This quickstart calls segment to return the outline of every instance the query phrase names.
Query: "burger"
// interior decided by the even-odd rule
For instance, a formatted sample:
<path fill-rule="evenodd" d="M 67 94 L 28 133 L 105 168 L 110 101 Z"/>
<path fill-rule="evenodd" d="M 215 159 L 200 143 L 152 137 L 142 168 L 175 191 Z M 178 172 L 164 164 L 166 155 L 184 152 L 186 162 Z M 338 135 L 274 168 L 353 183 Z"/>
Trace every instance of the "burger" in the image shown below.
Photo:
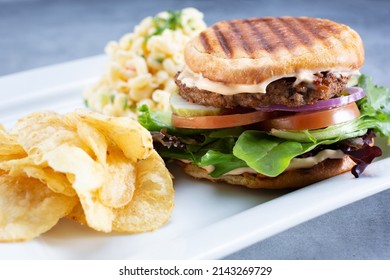
<path fill-rule="evenodd" d="M 240 20 L 221 21 L 205 30 L 187 44 L 185 50 L 185 66 L 175 77 L 179 92 L 170 97 L 172 112 L 151 112 L 147 107 L 142 107 L 139 122 L 152 132 L 155 147 L 163 158 L 177 162 L 187 174 L 195 177 L 254 188 L 298 188 L 349 171 L 357 178 L 373 160 L 381 155 L 381 149 L 373 144 L 376 135 L 390 136 L 390 95 L 387 89 L 373 85 L 370 78 L 359 73 L 365 58 L 363 44 L 357 32 L 345 25 L 325 19 L 302 17 L 267 17 Z"/>

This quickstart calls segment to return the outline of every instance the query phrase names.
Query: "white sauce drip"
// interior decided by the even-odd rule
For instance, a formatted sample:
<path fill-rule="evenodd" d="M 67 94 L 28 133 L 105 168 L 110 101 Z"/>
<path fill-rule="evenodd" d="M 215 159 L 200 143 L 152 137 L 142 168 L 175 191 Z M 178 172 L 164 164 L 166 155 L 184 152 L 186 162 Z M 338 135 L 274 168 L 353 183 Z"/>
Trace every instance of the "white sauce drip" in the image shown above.
<path fill-rule="evenodd" d="M 360 74 L 359 70 L 341 69 L 326 69 L 306 70 L 302 70 L 294 74 L 288 75 L 284 75 L 274 76 L 258 84 L 227 84 L 220 82 L 216 82 L 204 77 L 201 73 L 196 73 L 192 71 L 186 66 L 180 74 L 178 78 L 182 83 L 188 87 L 195 87 L 199 89 L 206 90 L 214 92 L 225 95 L 232 95 L 240 93 L 266 93 L 266 87 L 272 82 L 283 78 L 292 77 L 296 78 L 294 85 L 301 82 L 305 82 L 309 84 L 313 83 L 316 77 L 314 74 L 326 71 L 330 71 L 337 76 L 340 75 L 347 76 L 358 75 Z"/>

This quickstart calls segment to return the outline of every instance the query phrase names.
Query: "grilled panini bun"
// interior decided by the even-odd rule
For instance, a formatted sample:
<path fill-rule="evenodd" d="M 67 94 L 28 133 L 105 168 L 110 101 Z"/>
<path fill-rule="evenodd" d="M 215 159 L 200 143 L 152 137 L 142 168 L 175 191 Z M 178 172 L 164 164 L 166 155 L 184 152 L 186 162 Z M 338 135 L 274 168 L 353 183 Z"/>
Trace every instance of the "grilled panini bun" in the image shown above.
<path fill-rule="evenodd" d="M 364 62 L 364 52 L 362 40 L 356 31 L 345 25 L 324 19 L 301 17 L 282 17 L 278 18 L 267 17 L 242 20 L 221 21 L 202 32 L 186 45 L 185 52 L 185 61 L 190 70 L 196 73 L 201 73 L 204 77 L 214 81 L 229 84 L 257 84 L 271 78 L 278 77 L 294 77 L 298 71 L 306 71 L 317 72 L 334 70 L 341 71 L 358 70 Z"/>
<path fill-rule="evenodd" d="M 319 163 L 311 168 L 303 169 L 295 169 L 286 171 L 276 177 L 269 177 L 256 173 L 244 173 L 240 175 L 224 175 L 218 178 L 214 178 L 209 175 L 206 170 L 195 165 L 178 161 L 178 163 L 189 176 L 200 179 L 205 179 L 216 182 L 224 182 L 235 185 L 241 185 L 249 188 L 268 189 L 283 189 L 300 188 L 314 183 L 340 174 L 351 170 L 355 164 L 347 155 L 339 159 L 328 159 Z"/>

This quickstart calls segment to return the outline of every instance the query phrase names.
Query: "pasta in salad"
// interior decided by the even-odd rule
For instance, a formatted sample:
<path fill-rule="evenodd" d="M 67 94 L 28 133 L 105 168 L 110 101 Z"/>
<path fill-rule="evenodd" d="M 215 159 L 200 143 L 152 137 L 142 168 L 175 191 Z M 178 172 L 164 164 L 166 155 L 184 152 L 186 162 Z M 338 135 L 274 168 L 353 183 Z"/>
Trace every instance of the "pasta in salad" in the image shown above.
<path fill-rule="evenodd" d="M 170 111 L 169 100 L 171 94 L 177 91 L 174 77 L 184 64 L 183 52 L 185 44 L 194 36 L 206 28 L 202 13 L 194 8 L 187 8 L 180 11 L 168 11 L 162 12 L 153 17 L 148 17 L 144 19 L 134 28 L 134 32 L 123 35 L 119 41 L 112 41 L 108 43 L 105 50 L 109 57 L 108 64 L 102 77 L 98 82 L 85 90 L 83 94 L 85 105 L 95 111 L 112 116 L 128 116 L 135 119 L 137 115 L 137 107 L 146 104 L 150 108 L 155 110 Z"/>

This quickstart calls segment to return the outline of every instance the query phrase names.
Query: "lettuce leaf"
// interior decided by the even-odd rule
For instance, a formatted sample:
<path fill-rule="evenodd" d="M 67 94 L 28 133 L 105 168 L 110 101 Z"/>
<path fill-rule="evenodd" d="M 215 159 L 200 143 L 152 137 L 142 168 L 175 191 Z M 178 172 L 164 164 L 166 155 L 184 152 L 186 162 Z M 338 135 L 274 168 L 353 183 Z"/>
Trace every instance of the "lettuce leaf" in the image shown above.
<path fill-rule="evenodd" d="M 214 169 L 209 175 L 213 177 L 217 178 L 235 169 L 248 167 L 246 162 L 236 157 L 231 153 L 227 154 L 212 150 L 210 150 L 200 158 L 198 165 L 202 167 L 213 165 Z"/>
<path fill-rule="evenodd" d="M 298 142 L 309 142 L 316 143 L 324 140 L 331 139 L 337 139 L 341 140 L 360 136 L 364 135 L 367 131 L 368 128 L 372 128 L 373 124 L 368 120 L 364 123 L 359 119 L 355 120 L 328 127 L 322 129 L 310 130 L 303 130 L 299 131 L 283 130 L 273 129 L 268 133 L 271 135 L 279 138 L 297 141 Z"/>
<path fill-rule="evenodd" d="M 337 138 L 327 140 L 323 140 L 315 143 L 311 142 L 304 143 L 291 140 L 287 140 L 271 136 L 261 131 L 254 131 L 248 130 L 241 134 L 236 143 L 233 149 L 233 154 L 238 158 L 246 162 L 248 166 L 260 173 L 270 177 L 274 177 L 282 173 L 289 165 L 292 159 L 299 155 L 303 154 L 314 149 L 319 145 L 330 145 L 340 140 Z"/>
<path fill-rule="evenodd" d="M 361 100 L 359 100 L 358 105 L 360 110 L 362 114 L 360 120 L 364 126 L 371 126 L 374 130 L 377 133 L 381 136 L 387 137 L 390 141 L 390 93 L 388 89 L 382 86 L 373 85 L 372 78 L 364 75 L 361 75 L 358 80 L 358 86 L 362 87 L 366 93 L 366 97 Z"/>
<path fill-rule="evenodd" d="M 364 114 L 368 114 L 377 116 L 380 115 L 386 115 L 388 118 L 390 114 L 390 93 L 388 89 L 383 86 L 373 85 L 371 77 L 365 75 L 361 75 L 358 80 L 358 86 L 363 88 L 366 93 L 366 100 L 362 99 L 364 100 L 359 105 Z"/>
<path fill-rule="evenodd" d="M 138 122 L 149 131 L 159 131 L 163 128 L 165 128 L 169 130 L 170 131 L 175 131 L 175 129 L 172 125 L 172 115 L 170 112 L 154 111 L 150 111 L 147 105 L 143 105 L 138 109 L 139 111 Z"/>

